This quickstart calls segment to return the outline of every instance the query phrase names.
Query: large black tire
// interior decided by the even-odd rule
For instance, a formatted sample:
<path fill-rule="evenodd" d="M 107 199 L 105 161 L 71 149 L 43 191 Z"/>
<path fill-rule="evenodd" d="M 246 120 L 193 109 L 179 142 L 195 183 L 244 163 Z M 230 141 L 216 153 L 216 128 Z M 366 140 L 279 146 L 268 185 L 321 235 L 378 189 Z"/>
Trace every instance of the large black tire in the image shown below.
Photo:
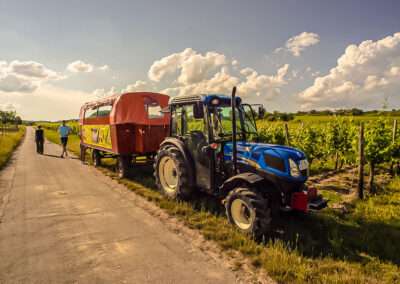
<path fill-rule="evenodd" d="M 155 158 L 154 169 L 154 173 L 156 184 L 160 191 L 166 196 L 171 199 L 187 199 L 191 197 L 193 190 L 194 189 L 190 186 L 188 169 L 189 169 L 190 165 L 186 164 L 184 159 L 182 155 L 178 149 L 174 147 L 167 148 L 163 148 L 159 150 Z"/>
<path fill-rule="evenodd" d="M 254 189 L 243 186 L 234 189 L 230 192 L 225 200 L 226 213 L 229 221 L 244 233 L 249 234 L 257 238 L 268 232 L 270 230 L 272 221 L 271 208 L 268 199 L 262 196 Z"/>
<path fill-rule="evenodd" d="M 87 148 L 83 145 L 81 143 L 80 148 L 80 160 L 83 162 L 85 162 L 86 156 L 86 150 Z"/>
<path fill-rule="evenodd" d="M 101 155 L 99 151 L 95 149 L 92 152 L 92 161 L 94 166 L 97 167 L 101 166 Z"/>
<path fill-rule="evenodd" d="M 128 176 L 130 167 L 131 167 L 131 158 L 130 156 L 126 156 L 120 155 L 122 156 L 118 156 L 118 163 L 117 167 L 118 173 L 119 178 L 125 178 Z"/>

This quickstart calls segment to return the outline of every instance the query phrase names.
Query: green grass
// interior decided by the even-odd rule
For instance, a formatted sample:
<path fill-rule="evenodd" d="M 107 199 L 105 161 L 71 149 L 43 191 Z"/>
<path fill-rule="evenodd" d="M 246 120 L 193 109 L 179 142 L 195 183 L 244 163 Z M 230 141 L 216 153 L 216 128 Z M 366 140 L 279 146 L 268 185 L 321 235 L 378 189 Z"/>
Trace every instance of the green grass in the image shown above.
<path fill-rule="evenodd" d="M 7 131 L 3 135 L 0 131 L 0 169 L 2 169 L 7 163 L 9 159 L 10 159 L 13 152 L 19 144 L 21 140 L 25 133 L 25 128 L 24 126 L 20 126 L 18 130 L 19 131 Z"/>
<path fill-rule="evenodd" d="M 165 199 L 155 188 L 151 169 L 136 169 L 129 179 L 118 180 L 129 189 L 151 201 L 171 215 L 176 217 L 189 227 L 197 230 L 207 239 L 215 241 L 220 247 L 227 251 L 232 250 L 238 251 L 250 259 L 255 267 L 265 269 L 272 278 L 281 283 L 400 283 L 400 213 L 400 179 L 396 177 L 380 195 L 371 197 L 353 204 L 346 213 L 328 209 L 316 214 L 310 214 L 305 216 L 290 214 L 281 217 L 279 221 L 278 230 L 269 236 L 263 242 L 258 242 L 242 234 L 227 222 L 223 209 L 218 201 L 208 196 L 199 195 L 190 202 L 178 202 Z M 79 155 L 79 138 L 71 136 L 69 150 Z M 102 170 L 106 175 L 116 178 L 116 174 L 111 170 L 113 164 L 109 159 Z M 46 136 L 50 141 L 59 143 L 58 135 L 53 131 L 45 130 Z"/>

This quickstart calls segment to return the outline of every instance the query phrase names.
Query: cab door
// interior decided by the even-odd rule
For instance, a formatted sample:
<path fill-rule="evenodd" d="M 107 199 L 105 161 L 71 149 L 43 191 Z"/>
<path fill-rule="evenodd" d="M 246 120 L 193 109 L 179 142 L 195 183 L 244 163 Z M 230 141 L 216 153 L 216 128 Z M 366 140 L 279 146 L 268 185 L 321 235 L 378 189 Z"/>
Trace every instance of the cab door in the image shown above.
<path fill-rule="evenodd" d="M 173 114 L 173 129 L 180 137 L 183 141 L 188 151 L 191 155 L 193 159 L 197 186 L 201 189 L 208 192 L 212 191 L 210 175 L 211 176 L 210 170 L 212 165 L 212 157 L 206 153 L 206 149 L 209 144 L 208 130 L 205 118 L 202 104 L 187 104 L 189 105 L 176 106 Z"/>

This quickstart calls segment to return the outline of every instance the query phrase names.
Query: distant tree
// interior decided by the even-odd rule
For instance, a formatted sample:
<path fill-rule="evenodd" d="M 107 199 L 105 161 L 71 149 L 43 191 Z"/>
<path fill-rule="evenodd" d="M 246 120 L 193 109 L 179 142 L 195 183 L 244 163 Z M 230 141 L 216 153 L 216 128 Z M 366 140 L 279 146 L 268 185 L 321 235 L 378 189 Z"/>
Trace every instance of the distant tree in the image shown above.
<path fill-rule="evenodd" d="M 360 115 L 364 114 L 362 113 L 364 112 L 360 109 L 354 108 L 351 109 L 351 114 L 355 116 Z"/>
<path fill-rule="evenodd" d="M 20 116 L 16 116 L 15 121 L 15 122 L 17 125 L 21 125 L 22 124 L 22 120 Z"/>

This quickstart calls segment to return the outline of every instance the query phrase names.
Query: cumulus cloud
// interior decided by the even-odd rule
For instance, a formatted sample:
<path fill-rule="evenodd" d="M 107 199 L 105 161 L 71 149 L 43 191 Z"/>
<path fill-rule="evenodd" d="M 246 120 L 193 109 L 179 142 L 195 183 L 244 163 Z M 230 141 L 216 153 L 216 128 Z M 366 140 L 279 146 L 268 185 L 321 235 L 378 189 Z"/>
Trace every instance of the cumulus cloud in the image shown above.
<path fill-rule="evenodd" d="M 22 61 L 14 60 L 16 61 L 12 61 L 9 65 L 10 72 L 28 77 L 31 77 L 45 79 L 57 79 L 60 77 L 56 72 L 45 67 L 43 64 L 32 61 Z"/>
<path fill-rule="evenodd" d="M 190 48 L 187 48 L 179 53 L 172 54 L 154 62 L 150 68 L 148 75 L 150 80 L 158 82 L 168 75 L 178 74 L 177 81 L 183 84 L 192 84 L 203 80 L 211 76 L 214 71 L 227 63 L 225 55 L 215 52 L 208 52 L 203 55 Z"/>
<path fill-rule="evenodd" d="M 93 71 L 94 67 L 93 65 L 80 60 L 78 60 L 68 64 L 67 69 L 69 71 L 73 73 L 89 73 Z"/>
<path fill-rule="evenodd" d="M 270 97 L 279 93 L 281 87 L 287 83 L 285 76 L 287 75 L 289 66 L 287 64 L 278 69 L 276 75 L 271 75 L 259 74 L 253 69 L 248 67 L 238 70 L 238 61 L 235 59 L 229 59 L 223 54 L 216 52 L 207 52 L 202 54 L 190 48 L 187 48 L 181 52 L 172 54 L 155 61 L 150 68 L 148 74 L 150 80 L 159 85 L 163 82 L 167 81 L 172 82 L 172 87 L 166 88 L 161 91 L 172 96 L 194 93 L 229 93 L 233 86 L 237 85 L 241 95 L 264 94 Z M 146 87 L 150 86 L 145 82 L 139 81 L 135 84 Z M 138 86 L 132 86 L 132 89 L 137 90 Z"/>
<path fill-rule="evenodd" d="M 151 84 L 145 81 L 139 80 L 134 83 L 135 84 L 130 84 L 125 87 L 122 91 L 122 93 L 132 92 L 143 91 L 149 91 L 153 89 L 153 85 L 152 87 Z"/>
<path fill-rule="evenodd" d="M 227 93 L 231 91 L 232 87 L 238 84 L 240 80 L 236 77 L 231 75 L 225 68 L 220 71 L 215 73 L 213 77 L 207 80 L 204 80 L 198 83 L 183 85 L 178 87 L 168 88 L 161 91 L 161 92 L 172 96 L 179 95 L 193 94 L 208 93 Z"/>
<path fill-rule="evenodd" d="M 30 93 L 34 91 L 39 87 L 41 83 L 51 80 L 59 80 L 64 78 L 64 77 L 40 63 L 32 61 L 21 61 L 15 60 L 9 63 L 2 61 L 0 63 L 0 91 L 7 92 L 15 92 Z"/>
<path fill-rule="evenodd" d="M 108 90 L 103 88 L 95 89 L 92 93 L 93 96 L 97 98 L 101 98 L 110 96 L 115 95 L 119 93 L 115 87 L 113 86 Z"/>
<path fill-rule="evenodd" d="M 376 41 L 367 40 L 358 45 L 349 45 L 342 56 L 337 61 L 337 66 L 331 69 L 327 75 L 315 79 L 313 85 L 301 92 L 299 96 L 303 104 L 302 108 L 321 107 L 351 107 L 355 106 L 374 107 L 379 107 L 385 97 L 392 95 L 394 100 L 399 101 L 398 92 L 400 85 L 400 32 Z"/>
<path fill-rule="evenodd" d="M 17 92 L 30 93 L 37 89 L 39 85 L 39 82 L 22 76 L 19 76 L 15 74 L 7 74 L 7 75 L 0 77 L 0 91 L 7 92 Z"/>
<path fill-rule="evenodd" d="M 289 65 L 290 64 L 286 64 L 277 70 L 276 75 L 260 75 L 254 70 L 250 68 L 246 68 L 241 70 L 241 74 L 245 76 L 246 80 L 242 82 L 238 85 L 238 88 L 241 93 L 248 94 L 255 94 L 258 96 L 264 94 L 269 98 L 280 93 L 281 87 L 287 84 L 287 80 L 285 78 L 288 73 Z"/>
<path fill-rule="evenodd" d="M 303 32 L 299 34 L 288 39 L 284 47 L 277 48 L 275 51 L 276 53 L 281 51 L 285 51 L 285 50 L 289 52 L 293 55 L 297 57 L 301 55 L 301 54 L 305 49 L 309 47 L 317 44 L 320 42 L 320 38 L 318 34 L 310 32 Z"/>

